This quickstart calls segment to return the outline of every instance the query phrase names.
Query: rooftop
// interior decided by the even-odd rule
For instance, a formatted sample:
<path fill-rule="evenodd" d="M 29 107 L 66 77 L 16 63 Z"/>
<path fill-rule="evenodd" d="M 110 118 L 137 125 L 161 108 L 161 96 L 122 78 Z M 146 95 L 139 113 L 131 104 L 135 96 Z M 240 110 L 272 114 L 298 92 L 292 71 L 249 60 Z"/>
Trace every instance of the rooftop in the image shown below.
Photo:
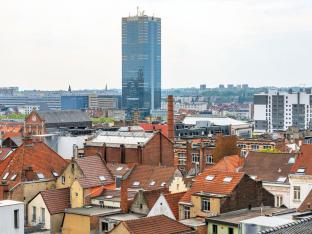
<path fill-rule="evenodd" d="M 184 124 L 195 125 L 196 125 L 197 122 L 210 122 L 212 125 L 223 126 L 235 125 L 233 126 L 241 125 L 245 125 L 249 123 L 237 120 L 227 117 L 212 117 L 208 115 L 207 116 L 203 115 L 194 115 L 192 116 L 186 116 L 183 121 Z"/>
<path fill-rule="evenodd" d="M 96 216 L 107 215 L 116 214 L 121 212 L 121 209 L 117 208 L 104 208 L 97 206 L 84 206 L 86 207 L 76 208 L 70 208 L 65 210 L 65 212 L 71 214 L 75 214 L 87 216 Z"/>
<path fill-rule="evenodd" d="M 23 206 L 24 203 L 19 201 L 9 200 L 1 200 L 0 203 L 0 207 L 5 206 L 17 205 L 22 204 Z"/>

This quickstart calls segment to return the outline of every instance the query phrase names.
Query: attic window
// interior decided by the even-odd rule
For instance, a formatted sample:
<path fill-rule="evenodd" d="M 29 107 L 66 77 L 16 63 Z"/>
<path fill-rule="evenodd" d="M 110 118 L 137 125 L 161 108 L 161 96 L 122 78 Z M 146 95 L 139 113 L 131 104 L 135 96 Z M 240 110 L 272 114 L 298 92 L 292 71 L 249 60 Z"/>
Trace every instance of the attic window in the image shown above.
<path fill-rule="evenodd" d="M 133 184 L 133 186 L 139 186 L 140 184 L 140 182 L 138 181 L 134 181 Z"/>
<path fill-rule="evenodd" d="M 305 169 L 303 168 L 299 168 L 298 170 L 297 168 L 297 173 L 305 173 Z"/>
<path fill-rule="evenodd" d="M 149 185 L 152 186 L 154 186 L 156 182 L 155 181 L 151 181 Z"/>
<path fill-rule="evenodd" d="M 284 183 L 286 181 L 287 177 L 278 177 L 277 182 Z"/>
<path fill-rule="evenodd" d="M 288 164 L 294 164 L 295 162 L 295 157 L 290 157 L 292 158 L 289 158 Z"/>
<path fill-rule="evenodd" d="M 3 180 L 6 180 L 9 175 L 9 171 L 8 173 L 7 171 L 3 177 Z"/>
<path fill-rule="evenodd" d="M 208 181 L 212 181 L 215 177 L 215 175 L 208 175 L 208 177 L 207 175 L 205 179 Z"/>
<path fill-rule="evenodd" d="M 105 181 L 106 180 L 105 176 L 99 176 L 99 180 L 101 181 Z"/>
<path fill-rule="evenodd" d="M 17 175 L 15 174 L 12 176 L 11 176 L 10 180 L 13 181 L 16 179 Z"/>
<path fill-rule="evenodd" d="M 119 167 L 115 170 L 120 171 L 124 168 L 123 167 Z"/>
<path fill-rule="evenodd" d="M 224 178 L 223 181 L 223 182 L 228 183 L 232 181 L 233 177 L 229 176 L 228 176 Z"/>
<path fill-rule="evenodd" d="M 161 187 L 164 187 L 166 184 L 167 183 L 163 182 L 161 183 Z"/>
<path fill-rule="evenodd" d="M 45 178 L 43 174 L 41 173 L 37 173 L 37 177 L 40 179 L 44 179 Z"/>
<path fill-rule="evenodd" d="M 52 173 L 54 177 L 58 177 L 59 176 L 57 172 L 53 171 L 52 172 Z"/>

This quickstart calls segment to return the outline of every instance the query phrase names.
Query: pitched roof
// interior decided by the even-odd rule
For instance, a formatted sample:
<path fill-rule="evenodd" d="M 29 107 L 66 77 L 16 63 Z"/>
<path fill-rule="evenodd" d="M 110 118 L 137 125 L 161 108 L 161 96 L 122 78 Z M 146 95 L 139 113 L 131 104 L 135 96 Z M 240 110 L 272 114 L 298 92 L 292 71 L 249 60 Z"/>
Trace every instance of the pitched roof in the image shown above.
<path fill-rule="evenodd" d="M 164 136 L 168 137 L 168 125 L 166 124 L 159 124 L 143 123 L 138 124 L 146 131 L 151 131 L 160 130 L 163 134 Z"/>
<path fill-rule="evenodd" d="M 272 153 L 256 152 L 252 151 L 248 153 L 248 154 L 245 160 L 244 166 L 239 170 L 251 176 L 256 176 L 255 179 L 258 180 L 275 183 L 288 183 L 288 176 L 295 161 L 296 155 L 287 153 Z M 279 178 L 283 180 L 278 181 Z"/>
<path fill-rule="evenodd" d="M 179 217 L 179 202 L 186 192 L 181 192 L 179 193 L 169 193 L 164 195 L 165 198 L 172 212 L 178 221 Z"/>
<path fill-rule="evenodd" d="M 237 155 L 230 155 L 232 156 L 227 156 L 223 158 L 215 164 L 215 165 L 211 168 L 215 170 L 226 171 L 230 171 L 234 172 L 238 171 L 238 169 L 242 167 L 244 163 L 244 159 L 246 159 L 242 157 Z"/>
<path fill-rule="evenodd" d="M 170 183 L 174 177 L 176 173 L 180 174 L 180 172 L 174 167 L 157 166 L 143 165 L 136 165 L 133 169 L 128 177 L 128 184 L 129 188 L 132 188 L 137 189 L 141 188 L 145 190 L 152 190 L 159 189 L 165 187 L 169 187 Z"/>
<path fill-rule="evenodd" d="M 107 167 L 110 171 L 114 177 L 119 176 L 123 176 L 135 165 L 131 164 L 127 164 L 111 163 L 107 163 L 106 165 Z"/>
<path fill-rule="evenodd" d="M 143 197 L 144 197 L 147 203 L 148 208 L 151 209 L 152 209 L 152 208 L 156 202 L 159 197 L 161 193 L 168 192 L 168 190 L 162 189 L 158 189 L 156 190 L 144 191 L 143 193 Z"/>
<path fill-rule="evenodd" d="M 291 173 L 297 173 L 297 170 L 302 168 L 303 170 L 304 168 L 304 174 L 308 175 L 312 175 L 312 145 L 310 144 L 305 144 L 301 146 L 301 150 L 299 155 L 298 156 L 296 161 L 291 170 Z"/>
<path fill-rule="evenodd" d="M 0 175 L 2 179 L 7 181 L 9 188 L 21 182 L 37 180 L 49 179 L 53 179 L 62 173 L 67 166 L 68 162 L 46 145 L 42 142 L 33 142 L 30 144 L 26 144 L 24 143 L 8 156 L 5 160 L 0 163 Z M 24 173 L 27 169 L 29 173 Z"/>
<path fill-rule="evenodd" d="M 41 195 L 46 205 L 48 210 L 51 215 L 54 214 L 64 212 L 65 209 L 70 208 L 70 188 L 64 188 L 62 189 L 58 189 L 48 190 L 40 192 Z"/>
<path fill-rule="evenodd" d="M 301 204 L 298 209 L 299 212 L 311 211 L 312 209 L 312 188 L 310 191 L 303 202 Z"/>
<path fill-rule="evenodd" d="M 259 234 L 286 234 L 284 233 L 291 234 L 299 234 L 297 233 L 304 234 L 311 234 L 312 232 L 312 217 L 308 217 L 308 218 L 301 219 L 298 221 L 291 223 L 279 226 L 272 228 L 259 232 Z"/>
<path fill-rule="evenodd" d="M 4 160 L 7 156 L 12 150 L 11 148 L 0 148 L 0 160 Z"/>
<path fill-rule="evenodd" d="M 154 216 L 133 220 L 124 221 L 122 222 L 129 232 L 133 234 L 151 234 L 160 233 L 164 234 L 183 233 L 188 233 L 193 231 L 192 229 L 181 223 L 177 221 L 173 220 L 168 217 L 163 215 L 158 215 L 160 216 Z"/>
<path fill-rule="evenodd" d="M 79 158 L 75 160 L 77 164 L 82 171 L 83 173 L 83 177 L 79 178 L 78 180 L 80 184 L 83 188 L 89 188 L 94 187 L 111 184 L 115 182 L 114 181 L 113 177 L 103 161 L 101 160 L 100 156 L 96 155 L 94 156 L 90 156 Z M 104 175 L 104 178 L 100 177 Z"/>
<path fill-rule="evenodd" d="M 47 124 L 53 123 L 53 124 L 57 123 L 61 123 L 70 122 L 70 123 L 75 122 L 89 122 L 91 121 L 86 112 L 79 110 L 55 110 L 53 111 L 42 111 L 38 112 L 38 114 L 45 122 Z"/>
<path fill-rule="evenodd" d="M 202 172 L 202 173 L 195 177 L 195 180 L 192 185 L 191 189 L 186 192 L 180 201 L 181 202 L 185 202 L 190 203 L 191 201 L 191 196 L 192 194 L 201 192 L 213 194 L 218 195 L 226 195 L 224 196 L 230 195 L 235 188 L 239 183 L 245 174 L 240 172 L 231 172 L 214 170 L 211 168 L 212 169 L 207 169 Z M 225 182 L 224 179 L 227 178 L 231 178 L 231 182 Z M 208 181 L 208 176 L 210 177 Z"/>

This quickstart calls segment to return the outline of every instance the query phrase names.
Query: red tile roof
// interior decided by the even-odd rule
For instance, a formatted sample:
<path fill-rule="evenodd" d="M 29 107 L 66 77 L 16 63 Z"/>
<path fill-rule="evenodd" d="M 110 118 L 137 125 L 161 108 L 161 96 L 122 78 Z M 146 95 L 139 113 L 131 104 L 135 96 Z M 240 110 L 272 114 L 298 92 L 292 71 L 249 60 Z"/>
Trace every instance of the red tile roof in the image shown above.
<path fill-rule="evenodd" d="M 181 173 L 174 167 L 154 166 L 146 165 L 136 165 L 133 169 L 128 177 L 128 184 L 129 188 L 132 188 L 137 189 L 141 188 L 145 190 L 152 190 L 159 189 L 164 187 L 168 188 L 173 178 L 176 173 Z M 139 185 L 135 185 L 134 182 L 139 182 Z M 161 185 L 165 182 L 164 186 Z M 154 183 L 151 182 L 156 182 Z"/>
<path fill-rule="evenodd" d="M 162 215 L 158 216 L 152 216 L 134 220 L 124 221 L 122 223 L 131 234 L 153 234 L 157 233 L 166 234 L 187 233 L 189 233 L 193 231 L 191 228 L 177 221 L 171 219 L 166 216 Z"/>
<path fill-rule="evenodd" d="M 12 151 L 12 149 L 10 148 L 0 148 L 0 160 L 4 160 L 8 154 L 8 153 Z"/>
<path fill-rule="evenodd" d="M 141 123 L 138 125 L 144 129 L 144 131 L 149 131 L 160 130 L 164 136 L 168 137 L 168 125 L 166 124 L 155 124 L 145 123 Z"/>
<path fill-rule="evenodd" d="M 301 149 L 296 161 L 291 170 L 291 173 L 297 173 L 297 170 L 301 168 L 303 168 L 305 169 L 304 174 L 308 175 L 312 175 L 312 145 L 310 144 L 305 144 L 301 146 Z"/>
<path fill-rule="evenodd" d="M 114 183 L 114 180 L 112 175 L 108 169 L 105 164 L 98 155 L 94 155 L 96 156 L 90 156 L 79 158 L 75 160 L 77 164 L 82 171 L 83 173 L 83 177 L 79 178 L 78 180 L 80 184 L 83 188 L 89 188 L 106 185 Z M 100 176 L 104 176 L 105 180 L 100 180 Z"/>
<path fill-rule="evenodd" d="M 238 169 L 242 167 L 244 163 L 244 158 L 240 156 L 236 155 L 230 155 L 232 156 L 227 156 L 223 158 L 211 168 L 215 170 L 226 171 L 230 171 L 234 172 L 238 171 Z"/>
<path fill-rule="evenodd" d="M 65 209 L 70 208 L 70 188 L 64 188 L 62 189 L 58 189 L 48 190 L 40 192 L 41 195 L 46 205 L 48 210 L 51 215 L 59 213 L 64 212 Z"/>
<path fill-rule="evenodd" d="M 181 192 L 179 193 L 173 193 L 165 194 L 164 196 L 172 212 L 178 221 L 179 217 L 179 202 L 186 192 Z"/>
<path fill-rule="evenodd" d="M 184 195 L 181 200 L 181 202 L 185 202 L 190 203 L 191 201 L 191 195 L 195 193 L 201 192 L 214 194 L 221 195 L 230 195 L 235 188 L 244 176 L 244 173 L 238 172 L 231 172 L 221 171 L 210 169 L 206 169 L 204 172 L 195 177 L 195 180 L 192 185 L 191 189 L 187 191 Z M 232 177 L 232 180 L 229 182 L 224 182 L 223 180 L 227 177 Z M 209 181 L 205 178 L 208 176 L 212 176 L 214 178 L 213 179 Z"/>
<path fill-rule="evenodd" d="M 31 144 L 26 144 L 24 143 L 19 147 L 4 160 L 0 164 L 0 175 L 2 180 L 4 180 L 3 178 L 8 172 L 7 181 L 9 188 L 21 182 L 37 180 L 44 179 L 54 179 L 56 176 L 61 174 L 68 164 L 66 160 L 64 159 L 45 144 L 41 142 L 34 142 Z M 29 170 L 27 175 L 26 170 Z M 55 175 L 52 175 L 54 171 Z M 13 177 L 16 175 L 16 178 Z M 41 173 L 42 175 L 38 174 Z"/>
<path fill-rule="evenodd" d="M 125 164 L 111 163 L 107 163 L 106 165 L 107 167 L 110 171 L 114 177 L 119 176 L 124 176 L 132 167 L 133 169 L 134 164 Z"/>
<path fill-rule="evenodd" d="M 148 208 L 151 209 L 152 209 L 152 208 L 159 197 L 161 193 L 167 192 L 165 193 L 170 192 L 166 189 L 159 189 L 157 190 L 145 191 L 143 192 L 143 196 L 145 199 L 147 203 Z M 137 197 L 138 195 L 140 193 L 137 193 Z"/>
<path fill-rule="evenodd" d="M 288 176 L 292 167 L 294 163 L 289 163 L 289 160 L 293 159 L 295 163 L 295 154 L 283 153 L 274 153 L 256 152 L 252 151 L 248 153 L 248 154 L 245 160 L 244 166 L 239 170 L 251 176 L 256 176 L 255 180 L 259 180 L 269 182 L 277 182 L 278 177 L 283 177 L 287 179 L 282 183 L 288 183 Z"/>

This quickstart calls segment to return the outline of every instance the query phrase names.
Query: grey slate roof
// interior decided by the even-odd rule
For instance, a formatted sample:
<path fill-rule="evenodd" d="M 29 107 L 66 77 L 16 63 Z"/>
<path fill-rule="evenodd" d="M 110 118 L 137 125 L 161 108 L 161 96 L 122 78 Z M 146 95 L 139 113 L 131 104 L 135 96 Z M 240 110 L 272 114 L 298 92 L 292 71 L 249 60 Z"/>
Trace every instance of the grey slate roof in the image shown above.
<path fill-rule="evenodd" d="M 266 230 L 260 232 L 257 234 L 286 234 L 284 233 L 291 234 L 311 234 L 312 232 L 312 217 L 307 217 L 309 218 L 302 219 L 298 221 L 291 223 L 279 226 Z"/>
<path fill-rule="evenodd" d="M 85 112 L 78 110 L 64 110 L 62 111 L 46 111 L 38 112 L 39 116 L 44 120 L 46 124 L 53 123 L 60 123 L 71 122 L 69 123 L 76 122 L 90 122 L 91 120 Z"/>

